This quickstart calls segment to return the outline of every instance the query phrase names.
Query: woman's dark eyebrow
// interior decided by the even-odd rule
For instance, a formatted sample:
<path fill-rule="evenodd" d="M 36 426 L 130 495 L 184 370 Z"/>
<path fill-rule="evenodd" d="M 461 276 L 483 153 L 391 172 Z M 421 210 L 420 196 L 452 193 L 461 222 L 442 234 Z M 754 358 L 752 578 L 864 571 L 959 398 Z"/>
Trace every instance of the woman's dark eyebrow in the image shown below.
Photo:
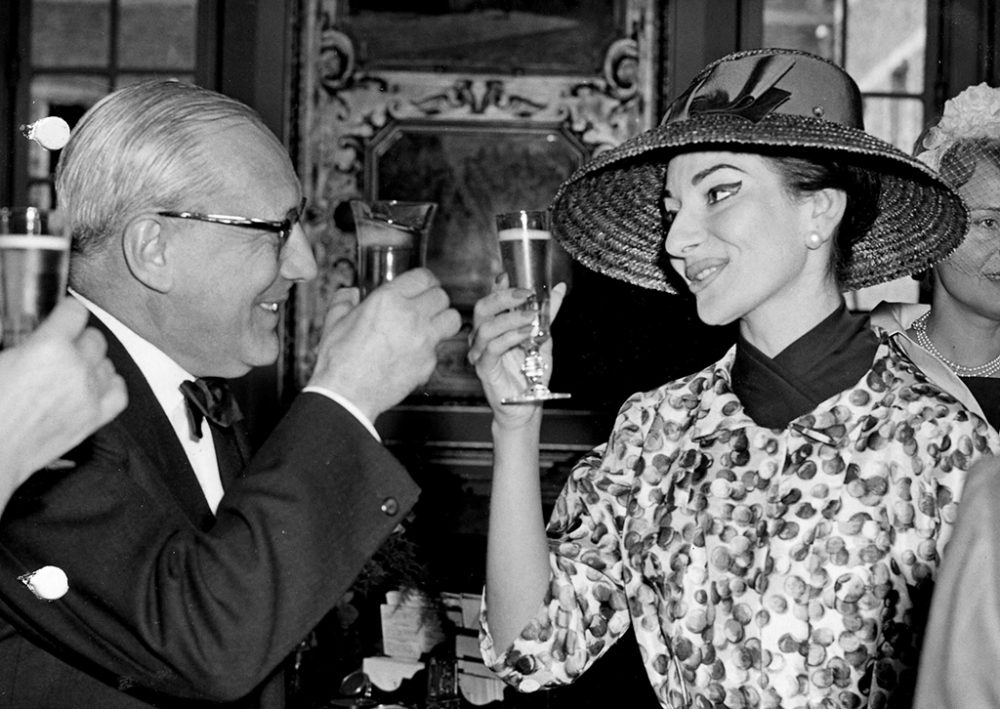
<path fill-rule="evenodd" d="M 691 182 L 692 185 L 696 185 L 717 170 L 728 168 L 744 172 L 743 170 L 733 165 L 726 163 L 719 163 L 705 169 L 697 173 L 692 177 Z M 662 199 L 672 198 L 671 192 L 667 189 L 665 189 Z"/>
<path fill-rule="evenodd" d="M 743 173 L 743 170 L 733 165 L 725 163 L 719 163 L 699 172 L 694 175 L 691 181 L 691 185 L 696 185 L 715 171 L 727 168 L 737 170 Z"/>

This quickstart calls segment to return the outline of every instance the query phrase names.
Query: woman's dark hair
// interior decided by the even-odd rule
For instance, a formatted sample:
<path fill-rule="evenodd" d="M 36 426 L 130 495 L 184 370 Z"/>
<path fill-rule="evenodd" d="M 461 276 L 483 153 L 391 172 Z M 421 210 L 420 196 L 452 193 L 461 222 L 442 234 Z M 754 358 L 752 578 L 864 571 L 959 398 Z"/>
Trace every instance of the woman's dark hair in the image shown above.
<path fill-rule="evenodd" d="M 782 178 L 790 194 L 795 197 L 828 188 L 835 188 L 845 192 L 847 198 L 845 210 L 834 241 L 830 268 L 838 283 L 842 283 L 842 265 L 854 242 L 868 231 L 877 217 L 881 183 L 878 173 L 835 160 L 826 160 L 812 156 L 804 157 L 781 155 L 768 156 Z"/>

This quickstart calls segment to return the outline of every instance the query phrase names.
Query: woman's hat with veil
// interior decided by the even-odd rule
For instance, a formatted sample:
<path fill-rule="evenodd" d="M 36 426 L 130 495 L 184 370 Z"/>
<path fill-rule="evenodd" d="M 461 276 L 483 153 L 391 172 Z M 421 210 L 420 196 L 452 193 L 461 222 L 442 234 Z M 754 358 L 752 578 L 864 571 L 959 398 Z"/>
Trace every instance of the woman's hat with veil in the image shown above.
<path fill-rule="evenodd" d="M 669 107 L 660 125 L 590 159 L 562 184 L 552 204 L 553 234 L 573 258 L 594 271 L 649 289 L 676 292 L 666 273 L 663 250 L 667 227 L 662 201 L 667 163 L 677 153 L 714 150 L 833 160 L 864 169 L 879 177 L 880 186 L 874 222 L 844 248 L 838 281 L 849 291 L 920 271 L 954 251 L 965 235 L 968 213 L 960 197 L 923 163 L 863 130 L 861 94 L 856 84 L 842 68 L 824 59 L 795 49 L 759 49 L 729 55 L 707 66 Z"/>

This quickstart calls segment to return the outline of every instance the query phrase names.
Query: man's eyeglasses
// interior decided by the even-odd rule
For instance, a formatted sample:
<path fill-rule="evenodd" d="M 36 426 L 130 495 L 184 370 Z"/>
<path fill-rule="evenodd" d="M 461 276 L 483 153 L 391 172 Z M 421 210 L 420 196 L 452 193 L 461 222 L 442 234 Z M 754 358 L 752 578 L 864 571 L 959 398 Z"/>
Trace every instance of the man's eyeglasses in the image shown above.
<path fill-rule="evenodd" d="M 285 246 L 295 226 L 302 219 L 307 201 L 303 199 L 298 208 L 289 211 L 284 220 L 278 221 L 237 216 L 181 211 L 160 211 L 155 214 L 164 217 L 193 220 L 222 225 L 266 231 L 277 234 L 281 248 Z"/>

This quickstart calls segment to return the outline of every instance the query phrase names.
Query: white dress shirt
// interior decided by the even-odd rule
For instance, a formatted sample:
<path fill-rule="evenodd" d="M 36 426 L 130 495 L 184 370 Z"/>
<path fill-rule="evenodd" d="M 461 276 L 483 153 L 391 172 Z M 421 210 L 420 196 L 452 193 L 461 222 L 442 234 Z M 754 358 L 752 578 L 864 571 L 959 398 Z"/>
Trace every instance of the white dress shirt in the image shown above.
<path fill-rule="evenodd" d="M 201 439 L 197 439 L 192 433 L 184 397 L 180 389 L 182 382 L 196 378 L 157 347 L 137 334 L 111 314 L 73 290 L 69 291 L 104 324 L 121 343 L 141 371 L 170 422 L 190 462 L 210 508 L 214 514 L 223 493 L 211 427 L 203 422 Z"/>

